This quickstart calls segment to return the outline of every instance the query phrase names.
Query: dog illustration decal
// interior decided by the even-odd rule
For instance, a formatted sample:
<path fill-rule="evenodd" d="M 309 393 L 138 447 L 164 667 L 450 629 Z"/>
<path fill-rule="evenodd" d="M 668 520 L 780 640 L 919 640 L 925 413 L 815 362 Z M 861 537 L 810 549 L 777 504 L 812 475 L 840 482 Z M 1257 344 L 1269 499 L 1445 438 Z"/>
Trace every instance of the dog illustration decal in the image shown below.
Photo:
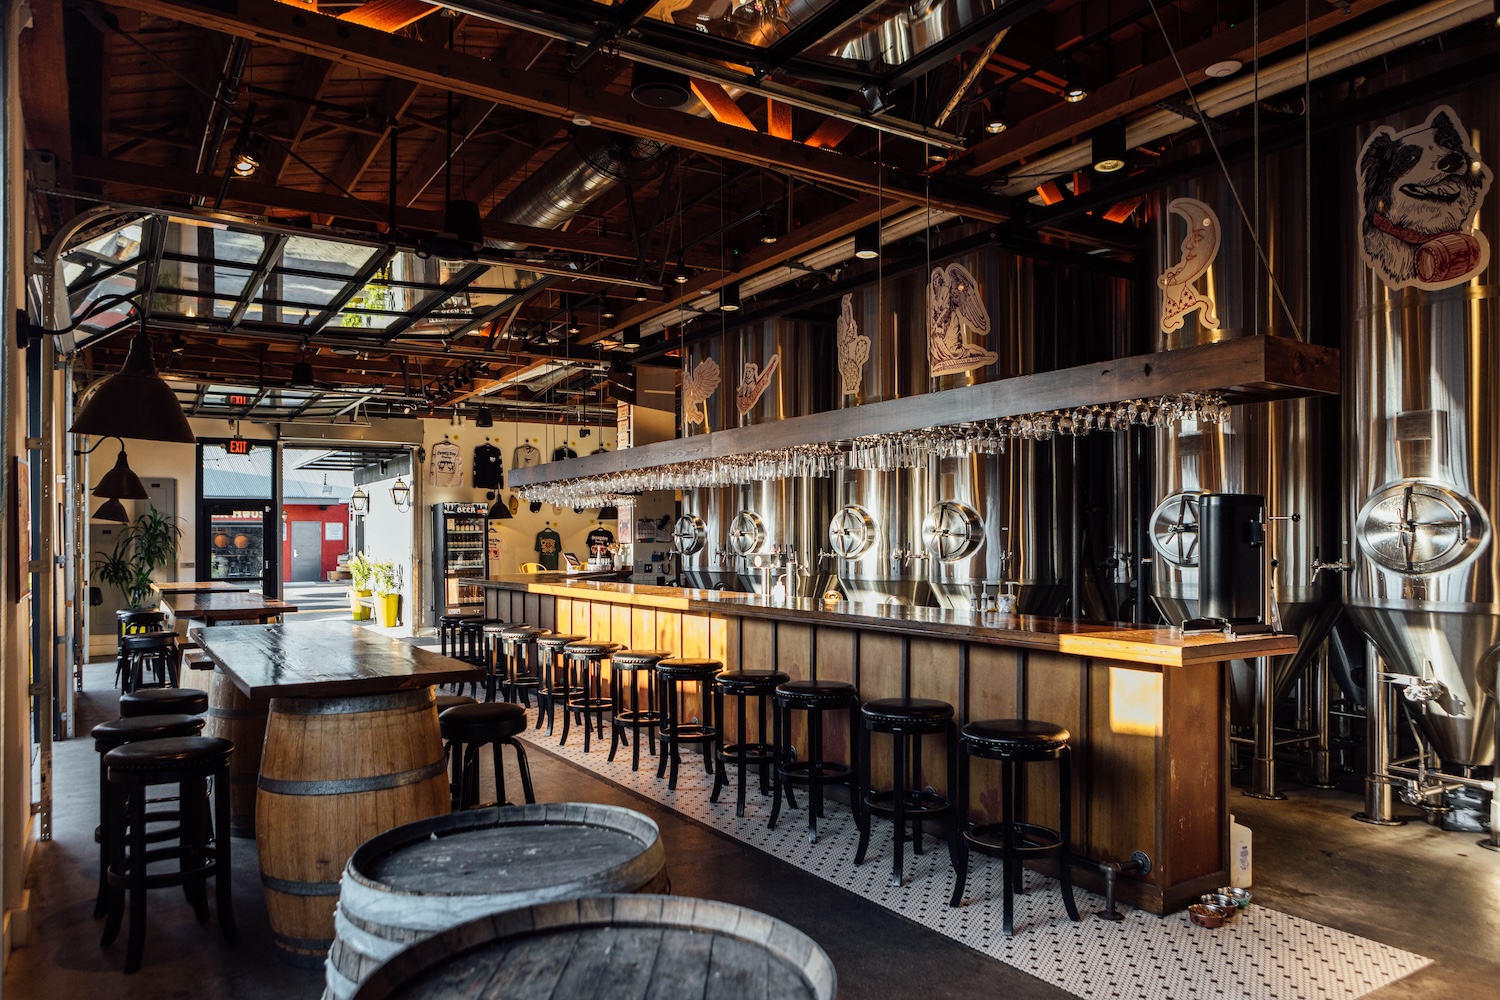
<path fill-rule="evenodd" d="M 1494 177 L 1471 144 L 1457 113 L 1449 106 L 1438 106 L 1421 126 L 1398 133 L 1388 125 L 1377 128 L 1365 143 L 1358 159 L 1358 182 L 1361 207 L 1360 240 L 1362 258 L 1390 288 L 1416 287 L 1433 291 L 1462 283 L 1486 268 L 1490 245 L 1477 226 L 1478 211 Z"/>
<path fill-rule="evenodd" d="M 1220 223 L 1215 213 L 1206 203 L 1190 198 L 1177 198 L 1168 203 L 1168 213 L 1178 215 L 1187 222 L 1188 230 L 1180 248 L 1181 258 L 1158 277 L 1158 284 L 1163 290 L 1159 328 L 1164 332 L 1176 331 L 1182 327 L 1188 314 L 1200 309 L 1199 323 L 1205 329 L 1217 329 L 1219 324 L 1213 301 L 1208 295 L 1199 292 L 1196 286 L 1197 279 L 1208 271 L 1220 248 L 1221 236 Z"/>

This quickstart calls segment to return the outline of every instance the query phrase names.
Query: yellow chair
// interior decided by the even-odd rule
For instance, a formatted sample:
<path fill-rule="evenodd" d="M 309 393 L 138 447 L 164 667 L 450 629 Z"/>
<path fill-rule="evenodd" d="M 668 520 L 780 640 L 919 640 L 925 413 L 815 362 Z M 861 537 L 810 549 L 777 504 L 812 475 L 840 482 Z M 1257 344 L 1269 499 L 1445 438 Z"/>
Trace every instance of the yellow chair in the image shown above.
<path fill-rule="evenodd" d="M 546 571 L 546 567 L 539 563 L 535 562 L 523 562 L 520 566 L 520 572 L 527 574 L 534 574 L 541 573 Z"/>

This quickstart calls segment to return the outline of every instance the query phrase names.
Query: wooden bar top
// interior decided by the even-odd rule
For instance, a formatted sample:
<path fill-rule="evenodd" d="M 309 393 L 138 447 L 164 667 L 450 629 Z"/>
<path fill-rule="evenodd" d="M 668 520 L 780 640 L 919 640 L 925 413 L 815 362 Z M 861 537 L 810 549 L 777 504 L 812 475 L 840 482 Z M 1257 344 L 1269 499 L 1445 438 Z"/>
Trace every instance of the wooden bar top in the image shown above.
<path fill-rule="evenodd" d="M 245 695 L 256 697 L 343 697 L 374 694 L 479 679 L 481 672 L 476 667 L 349 622 L 327 620 L 291 624 L 196 627 L 189 634 Z"/>
<path fill-rule="evenodd" d="M 1297 636 L 1284 633 L 1228 637 L 1222 633 L 1184 635 L 1181 629 L 1036 616 L 949 610 L 941 608 L 900 606 L 794 599 L 775 602 L 761 595 L 668 587 L 583 581 L 541 584 L 530 577 L 509 577 L 491 581 L 465 580 L 465 584 L 623 605 L 831 625 L 1051 651 L 1069 655 L 1164 666 L 1173 666 L 1251 657 L 1284 655 L 1297 651 Z"/>
<path fill-rule="evenodd" d="M 217 621 L 242 621 L 262 619 L 299 610 L 297 605 L 257 593 L 212 591 L 181 593 L 164 597 L 164 602 L 175 617 L 207 621 L 211 624 Z"/>

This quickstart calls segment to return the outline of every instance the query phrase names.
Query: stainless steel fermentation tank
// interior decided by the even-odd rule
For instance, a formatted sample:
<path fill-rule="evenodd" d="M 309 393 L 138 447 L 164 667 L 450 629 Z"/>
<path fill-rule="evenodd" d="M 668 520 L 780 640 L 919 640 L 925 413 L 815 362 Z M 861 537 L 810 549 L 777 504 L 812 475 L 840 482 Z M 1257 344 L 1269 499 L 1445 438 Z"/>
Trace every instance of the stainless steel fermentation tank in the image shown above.
<path fill-rule="evenodd" d="M 1336 525 L 1326 515 L 1323 482 L 1324 441 L 1317 400 L 1304 399 L 1234 406 L 1221 424 L 1187 419 L 1156 430 L 1155 509 L 1149 516 L 1148 529 L 1154 551 L 1150 594 L 1166 619 L 1176 624 L 1198 616 L 1197 495 L 1205 492 L 1258 494 L 1266 497 L 1267 539 L 1273 566 L 1271 575 L 1281 627 L 1300 636 L 1299 653 L 1271 661 L 1275 701 L 1280 701 L 1316 654 L 1338 615 L 1337 583 L 1313 572 L 1314 552 L 1331 560 L 1337 547 Z M 1267 278 L 1228 183 L 1219 172 L 1172 185 L 1151 198 L 1158 275 L 1180 260 L 1188 222 L 1167 208 L 1174 199 L 1187 198 L 1206 204 L 1217 217 L 1221 243 L 1216 259 L 1197 284 L 1212 304 L 1219 325 L 1210 326 L 1202 310 L 1188 314 L 1179 330 L 1162 332 L 1159 309 L 1151 316 L 1158 350 L 1172 350 L 1253 335 L 1305 336 L 1306 279 L 1304 171 L 1300 149 L 1271 155 L 1262 162 L 1262 200 L 1267 207 L 1261 241 L 1274 269 L 1275 288 Z M 1251 724 L 1257 703 L 1256 663 L 1235 660 L 1231 665 L 1231 717 L 1237 725 Z M 1231 169 L 1235 187 L 1246 206 L 1252 205 L 1253 177 L 1247 165 Z"/>
<path fill-rule="evenodd" d="M 1417 683 L 1400 684 L 1429 744 L 1448 772 L 1469 775 L 1496 762 L 1496 669 L 1500 659 L 1500 554 L 1492 537 L 1500 494 L 1500 246 L 1500 192 L 1492 187 L 1479 209 L 1479 229 L 1492 241 L 1488 267 L 1460 285 L 1440 290 L 1388 287 L 1357 254 L 1361 210 L 1351 182 L 1348 255 L 1350 335 L 1346 351 L 1347 515 L 1354 542 L 1346 598 L 1349 613 L 1376 646 L 1387 670 Z M 1446 99 L 1491 170 L 1500 169 L 1500 94 L 1486 86 Z M 1422 106 L 1354 130 L 1350 161 L 1377 126 L 1387 125 L 1397 132 L 1420 126 L 1433 107 Z M 1372 773 L 1366 812 L 1387 812 L 1390 786 Z M 1407 775 L 1411 799 L 1430 802 L 1434 787 L 1418 788 L 1420 779 Z M 1379 685 L 1370 702 L 1387 696 Z"/>
<path fill-rule="evenodd" d="M 684 571 L 690 585 L 758 592 L 785 576 L 788 596 L 820 595 L 827 584 L 827 567 L 821 568 L 817 556 L 832 511 L 833 481 L 825 477 L 765 477 L 749 485 L 685 491 L 678 536 Z M 828 410 L 831 400 L 827 370 L 832 366 L 833 332 L 828 325 L 782 318 L 746 327 L 693 344 L 686 353 L 694 368 L 710 357 L 721 369 L 721 384 L 706 404 L 711 432 Z M 758 380 L 764 385 L 756 399 L 754 387 L 741 398 L 740 385 L 754 386 Z M 705 433 L 701 425 L 686 425 L 689 434 Z M 756 565 L 775 563 L 769 576 Z M 692 547 L 698 531 L 702 542 L 690 553 L 682 550 Z"/>

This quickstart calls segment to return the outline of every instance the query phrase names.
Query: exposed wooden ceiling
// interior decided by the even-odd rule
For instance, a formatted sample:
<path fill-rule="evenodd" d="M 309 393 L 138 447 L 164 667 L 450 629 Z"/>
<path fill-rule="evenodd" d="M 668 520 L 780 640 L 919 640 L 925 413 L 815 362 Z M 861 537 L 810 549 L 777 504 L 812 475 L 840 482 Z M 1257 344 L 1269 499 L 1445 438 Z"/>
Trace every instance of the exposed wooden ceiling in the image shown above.
<path fill-rule="evenodd" d="M 396 397 L 446 405 L 494 392 L 495 398 L 575 400 L 598 387 L 597 366 L 628 362 L 630 328 L 691 311 L 725 283 L 769 272 L 918 206 L 1016 228 L 1025 204 L 995 193 L 1009 172 L 1088 138 L 1089 129 L 1179 100 L 1213 63 L 1261 59 L 1361 24 L 1402 0 L 1315 1 L 1304 30 L 1306 0 L 1264 0 L 1255 23 L 1249 0 L 1051 0 L 936 0 L 920 5 L 847 0 L 620 0 L 616 3 L 458 0 L 443 8 L 412 0 L 323 3 L 318 0 L 33 0 L 33 23 L 23 34 L 22 94 L 32 187 L 44 237 L 100 202 L 180 218 L 203 217 L 265 237 L 238 302 L 184 313 L 152 306 L 190 262 L 143 238 L 142 262 L 80 297 L 136 289 L 169 370 L 195 379 L 283 385 L 296 361 L 311 360 L 326 386 L 380 386 Z M 388 252 L 351 277 L 316 329 L 254 300 L 273 286 L 289 233 L 394 247 L 408 264 L 437 246 L 451 199 L 477 203 L 487 244 L 480 261 L 446 267 L 422 293 L 425 308 L 445 311 L 386 330 L 347 323 L 375 287 L 399 283 Z M 1015 237 L 1131 255 L 1139 198 L 1124 197 L 1092 217 Z M 518 204 L 586 152 L 597 159 L 611 137 L 649 155 L 620 181 Z M 692 93 L 680 108 L 645 107 L 630 95 L 640 65 L 684 68 Z M 106 371 L 123 359 L 126 338 L 115 333 L 86 347 L 81 371 Z M 762 299 L 798 294 L 830 278 L 828 267 L 809 267 Z M 136 313 L 125 303 L 95 330 L 124 330 Z M 1087 81 L 1090 97 L 1070 104 L 1060 96 L 1069 77 Z M 1036 184 L 1060 197 L 1087 184 L 1062 178 Z M 247 153 L 259 162 L 252 177 L 235 177 L 232 165 Z M 902 36 L 889 25 L 927 12 L 929 20 Z M 559 382 L 551 378 L 558 361 L 590 363 Z M 908 48 L 869 47 L 879 27 Z M 546 370 L 545 389 L 527 388 L 526 375 Z M 984 129 L 1003 112 L 1009 128 L 995 136 Z M 568 218 L 539 211 L 572 199 Z"/>

